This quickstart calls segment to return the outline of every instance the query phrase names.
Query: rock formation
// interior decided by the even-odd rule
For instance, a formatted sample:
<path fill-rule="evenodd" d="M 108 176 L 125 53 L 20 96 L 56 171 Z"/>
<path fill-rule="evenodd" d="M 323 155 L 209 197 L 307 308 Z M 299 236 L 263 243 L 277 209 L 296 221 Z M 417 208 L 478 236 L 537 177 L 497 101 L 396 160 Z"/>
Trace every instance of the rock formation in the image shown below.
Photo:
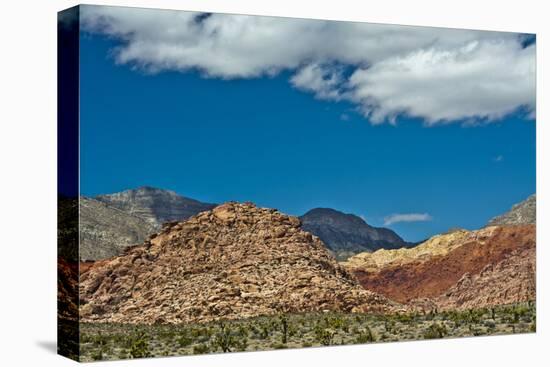
<path fill-rule="evenodd" d="M 141 244 L 149 235 L 155 231 L 154 225 L 142 218 L 138 217 L 116 208 L 109 206 L 102 202 L 81 196 L 80 201 L 80 260 L 93 260 L 102 259 L 119 255 L 127 246 Z"/>
<path fill-rule="evenodd" d="M 300 217 L 303 229 L 319 237 L 335 255 L 340 261 L 361 252 L 368 251 L 374 251 L 382 248 L 389 249 L 394 249 L 409 246 L 411 246 L 390 229 L 373 227 L 357 216 L 340 212 L 333 209 L 321 208 L 317 208 L 309 211 Z"/>
<path fill-rule="evenodd" d="M 83 321 L 135 323 L 165 323 L 202 322 L 225 318 L 232 319 L 287 312 L 321 311 L 325 310 L 385 312 L 398 309 L 398 305 L 381 296 L 363 289 L 352 275 L 339 265 L 329 253 L 320 239 L 300 229 L 299 218 L 284 215 L 273 209 L 258 208 L 252 204 L 226 203 L 210 211 L 203 212 L 185 221 L 166 224 L 160 233 L 141 245 L 127 249 L 123 255 L 91 265 L 81 276 L 80 293 L 81 317 Z"/>
<path fill-rule="evenodd" d="M 507 212 L 490 220 L 488 226 L 498 225 L 506 225 L 529 224 L 536 224 L 536 194 L 533 194 L 523 201 L 513 206 L 510 211 Z"/>
<path fill-rule="evenodd" d="M 532 301 L 536 300 L 536 251 L 534 242 L 529 242 L 525 247 L 517 249 L 505 256 L 503 260 L 495 264 L 489 263 L 477 274 L 465 273 L 459 281 L 442 295 L 436 298 L 434 302 L 439 310 L 460 310 Z"/>
<path fill-rule="evenodd" d="M 398 267 L 413 262 L 423 262 L 428 260 L 435 256 L 440 256 L 445 255 L 454 249 L 466 243 L 464 242 L 481 240 L 492 232 L 496 228 L 489 228 L 484 230 L 473 232 L 465 230 L 459 230 L 446 234 L 436 235 L 417 246 L 412 248 L 404 248 L 393 250 L 382 249 L 372 253 L 368 252 L 364 252 L 354 256 L 342 263 L 345 267 L 353 271 L 358 270 L 366 272 L 375 272 L 391 266 Z"/>
<path fill-rule="evenodd" d="M 481 273 L 489 266 L 493 266 L 501 262 L 511 253 L 534 247 L 536 239 L 535 225 L 489 227 L 476 231 L 460 231 L 445 235 L 439 235 L 412 249 L 384 251 L 380 250 L 371 254 L 360 254 L 342 264 L 355 274 L 364 287 L 399 302 L 408 302 L 414 299 L 423 298 L 434 299 L 444 294 L 467 274 L 474 276 Z M 503 291 L 508 284 L 493 283 L 494 290 L 486 294 L 497 294 Z M 466 283 L 463 281 L 452 294 L 454 298 L 460 298 L 457 292 L 462 292 Z M 524 273 L 517 279 L 527 279 Z M 498 275 L 491 275 L 496 280 Z"/>

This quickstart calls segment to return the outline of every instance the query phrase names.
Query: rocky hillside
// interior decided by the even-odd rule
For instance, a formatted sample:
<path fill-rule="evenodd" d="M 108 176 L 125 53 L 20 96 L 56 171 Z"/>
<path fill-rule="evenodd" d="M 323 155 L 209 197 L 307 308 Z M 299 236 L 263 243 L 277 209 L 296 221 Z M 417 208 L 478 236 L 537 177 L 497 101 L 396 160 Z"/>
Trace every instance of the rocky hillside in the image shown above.
<path fill-rule="evenodd" d="M 436 236 L 415 248 L 389 251 L 380 250 L 372 254 L 360 254 L 342 264 L 355 274 L 364 287 L 400 302 L 406 302 L 419 298 L 436 298 L 444 294 L 459 281 L 467 273 L 473 276 L 481 273 L 487 266 L 499 264 L 511 253 L 535 246 L 536 233 L 534 224 L 520 226 L 494 226 L 475 231 L 459 231 L 449 234 Z M 494 283 L 495 292 L 501 292 L 507 284 Z M 516 274 L 520 280 L 524 277 Z"/>
<path fill-rule="evenodd" d="M 513 206 L 510 211 L 507 212 L 490 220 L 488 226 L 496 225 L 505 225 L 528 224 L 536 224 L 536 194 L 533 194 L 523 201 Z"/>
<path fill-rule="evenodd" d="M 372 253 L 368 252 L 361 253 L 350 258 L 341 264 L 352 271 L 359 270 L 366 272 L 376 272 L 385 268 L 405 266 L 406 264 L 414 262 L 424 262 L 438 256 L 443 256 L 447 254 L 451 251 L 467 242 L 477 241 L 493 231 L 495 228 L 491 228 L 477 232 L 472 232 L 465 230 L 459 230 L 446 234 L 436 235 L 417 246 L 413 248 L 403 248 L 395 250 L 388 250 L 382 249 Z"/>
<path fill-rule="evenodd" d="M 203 203 L 199 201 L 181 196 L 173 191 L 144 186 L 139 188 L 106 195 L 98 195 L 95 199 L 134 216 L 142 218 L 148 221 L 149 223 L 158 228 L 165 222 L 186 219 L 200 212 L 212 209 L 216 204 Z"/>
<path fill-rule="evenodd" d="M 536 300 L 536 251 L 534 242 L 530 242 L 527 246 L 518 249 L 505 256 L 503 260 L 495 264 L 489 263 L 477 274 L 465 273 L 457 283 L 443 294 L 435 299 L 435 303 L 440 310 L 461 310 L 531 301 Z"/>
<path fill-rule="evenodd" d="M 81 275 L 80 294 L 81 317 L 83 321 L 134 323 L 165 323 L 200 322 L 226 318 L 231 319 L 279 313 L 329 310 L 382 312 L 396 309 L 397 305 L 383 297 L 362 288 L 353 276 L 337 263 L 318 238 L 300 229 L 300 220 L 280 213 L 273 209 L 258 208 L 252 204 L 227 203 L 209 211 L 200 213 L 186 221 L 166 224 L 163 230 L 142 245 L 130 248 L 121 256 L 95 263 Z"/>
<path fill-rule="evenodd" d="M 319 237 L 329 248 L 340 261 L 361 252 L 368 251 L 374 251 L 382 248 L 389 249 L 395 249 L 410 245 L 390 229 L 372 227 L 359 217 L 351 214 L 346 214 L 333 209 L 321 208 L 317 208 L 309 211 L 300 218 L 302 222 L 302 229 L 311 233 Z"/>
<path fill-rule="evenodd" d="M 80 197 L 80 260 L 93 260 L 102 259 L 118 255 L 128 246 L 140 244 L 152 233 L 156 230 L 155 226 L 146 220 L 116 208 L 110 206 L 100 201 L 84 197 Z"/>

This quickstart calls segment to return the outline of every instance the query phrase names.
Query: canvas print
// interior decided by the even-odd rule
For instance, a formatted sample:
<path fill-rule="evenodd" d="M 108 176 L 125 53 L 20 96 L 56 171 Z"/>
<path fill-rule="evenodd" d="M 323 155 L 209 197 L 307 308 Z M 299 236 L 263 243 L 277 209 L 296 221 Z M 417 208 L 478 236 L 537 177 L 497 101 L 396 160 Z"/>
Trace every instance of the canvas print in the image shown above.
<path fill-rule="evenodd" d="M 536 38 L 533 34 L 259 16 L 84 5 L 58 13 L 58 182 L 58 350 L 61 355 L 80 361 L 90 361 L 314 347 L 536 332 L 536 77 Z"/>

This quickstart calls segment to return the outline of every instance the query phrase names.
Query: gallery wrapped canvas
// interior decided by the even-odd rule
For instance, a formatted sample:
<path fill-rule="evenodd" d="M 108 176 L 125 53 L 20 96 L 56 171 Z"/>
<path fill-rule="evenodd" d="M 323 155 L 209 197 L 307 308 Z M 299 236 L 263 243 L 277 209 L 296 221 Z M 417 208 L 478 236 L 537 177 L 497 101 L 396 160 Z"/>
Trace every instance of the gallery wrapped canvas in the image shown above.
<path fill-rule="evenodd" d="M 61 11 L 58 20 L 58 352 L 77 361 L 89 361 L 313 347 L 536 332 L 535 60 L 536 38 L 531 34 L 242 15 L 84 5 Z"/>

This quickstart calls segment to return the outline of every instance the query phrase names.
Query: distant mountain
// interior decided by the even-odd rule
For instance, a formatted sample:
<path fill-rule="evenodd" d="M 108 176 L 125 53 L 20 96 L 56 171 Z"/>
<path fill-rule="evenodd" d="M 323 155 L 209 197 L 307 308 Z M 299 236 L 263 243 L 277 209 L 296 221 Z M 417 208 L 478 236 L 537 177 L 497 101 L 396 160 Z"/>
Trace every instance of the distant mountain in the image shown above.
<path fill-rule="evenodd" d="M 184 220 L 200 212 L 214 208 L 216 204 L 205 203 L 178 195 L 177 192 L 145 186 L 136 189 L 132 189 L 116 193 L 104 195 L 98 195 L 95 199 L 134 216 L 142 218 L 157 228 L 159 228 L 164 222 Z"/>
<path fill-rule="evenodd" d="M 346 214 L 336 210 L 327 208 L 317 208 L 309 211 L 300 218 L 302 225 L 302 229 L 311 233 L 319 237 L 329 248 L 339 260 L 344 260 L 358 253 L 368 251 L 375 251 L 379 249 L 393 249 L 412 246 L 388 228 L 379 228 L 371 226 L 359 217 L 351 214 Z"/>
<path fill-rule="evenodd" d="M 79 256 L 81 260 L 96 260 L 108 258 L 121 254 L 126 247 L 143 243 L 148 236 L 159 231 L 163 223 L 171 221 L 182 221 L 198 213 L 214 208 L 215 204 L 203 203 L 193 199 L 183 197 L 172 191 L 148 187 L 142 187 L 106 195 L 100 195 L 94 198 L 80 197 L 80 252 Z"/>
<path fill-rule="evenodd" d="M 508 225 L 531 224 L 536 224 L 536 194 L 533 194 L 523 201 L 513 206 L 510 211 L 507 212 L 490 220 L 488 224 L 489 226 L 500 225 Z"/>
<path fill-rule="evenodd" d="M 156 227 L 145 219 L 128 213 L 122 210 L 112 207 L 107 204 L 91 198 L 80 197 L 80 260 L 93 260 L 102 259 L 118 255 L 128 246 L 140 244 L 151 234 L 156 231 Z"/>

